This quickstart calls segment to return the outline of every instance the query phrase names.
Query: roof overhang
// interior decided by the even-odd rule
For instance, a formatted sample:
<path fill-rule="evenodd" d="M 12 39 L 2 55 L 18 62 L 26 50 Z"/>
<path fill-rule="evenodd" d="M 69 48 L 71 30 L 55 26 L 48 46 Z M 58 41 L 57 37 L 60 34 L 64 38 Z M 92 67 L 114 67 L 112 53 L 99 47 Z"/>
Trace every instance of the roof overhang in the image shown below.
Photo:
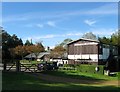
<path fill-rule="evenodd" d="M 81 38 L 80 39 L 69 42 L 67 45 L 74 43 L 78 41 L 88 41 L 98 43 L 100 43 L 100 41 L 91 39 Z"/>

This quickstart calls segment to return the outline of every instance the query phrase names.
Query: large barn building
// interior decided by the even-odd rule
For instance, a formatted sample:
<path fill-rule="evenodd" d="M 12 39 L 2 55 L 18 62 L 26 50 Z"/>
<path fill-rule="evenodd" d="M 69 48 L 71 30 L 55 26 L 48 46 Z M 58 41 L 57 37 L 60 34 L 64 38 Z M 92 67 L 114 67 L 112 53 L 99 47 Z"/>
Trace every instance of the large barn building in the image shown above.
<path fill-rule="evenodd" d="M 68 46 L 68 61 L 69 59 L 68 63 L 71 64 L 77 64 L 82 63 L 86 64 L 84 63 L 95 64 L 100 64 L 98 65 L 102 64 L 105 64 L 108 59 L 109 59 L 111 54 L 113 55 L 117 55 L 118 54 L 118 50 L 116 46 L 109 45 L 100 43 L 99 41 L 95 40 L 81 38 L 81 39 L 76 40 L 71 42 L 67 44 Z"/>

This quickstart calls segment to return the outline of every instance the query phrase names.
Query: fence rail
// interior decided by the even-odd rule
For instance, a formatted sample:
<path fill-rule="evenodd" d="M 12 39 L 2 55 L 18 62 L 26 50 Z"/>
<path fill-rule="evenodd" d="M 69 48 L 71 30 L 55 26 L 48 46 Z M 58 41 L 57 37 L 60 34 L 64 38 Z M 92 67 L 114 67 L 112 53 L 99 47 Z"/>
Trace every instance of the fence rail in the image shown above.
<path fill-rule="evenodd" d="M 18 71 L 25 72 L 35 72 L 39 71 L 38 68 L 38 64 L 33 64 L 29 63 L 25 64 L 26 63 L 19 63 L 21 62 L 17 60 L 16 62 L 12 63 L 13 62 L 9 63 L 5 62 L 2 64 L 0 64 L 0 69 L 6 71 L 17 71 L 20 72 Z"/>

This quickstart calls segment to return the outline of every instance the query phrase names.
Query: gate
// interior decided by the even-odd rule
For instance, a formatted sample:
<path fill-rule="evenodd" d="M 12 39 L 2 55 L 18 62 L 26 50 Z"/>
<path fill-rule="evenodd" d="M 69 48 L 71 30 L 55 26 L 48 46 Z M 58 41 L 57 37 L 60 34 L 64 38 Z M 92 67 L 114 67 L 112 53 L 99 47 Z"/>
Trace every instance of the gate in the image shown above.
<path fill-rule="evenodd" d="M 38 70 L 37 64 L 20 64 L 20 70 L 23 72 L 37 72 Z"/>
<path fill-rule="evenodd" d="M 16 71 L 16 62 L 12 62 L 11 60 L 5 59 L 3 61 L 3 70 L 6 71 Z"/>
<path fill-rule="evenodd" d="M 13 60 L 16 62 L 10 62 L 12 63 L 9 62 L 8 64 L 8 60 L 4 60 L 3 65 L 3 70 L 6 71 L 11 71 L 24 72 L 38 72 L 39 71 L 38 68 L 38 64 L 29 64 L 31 63 L 25 64 L 19 62 L 21 61 L 17 60 Z"/>

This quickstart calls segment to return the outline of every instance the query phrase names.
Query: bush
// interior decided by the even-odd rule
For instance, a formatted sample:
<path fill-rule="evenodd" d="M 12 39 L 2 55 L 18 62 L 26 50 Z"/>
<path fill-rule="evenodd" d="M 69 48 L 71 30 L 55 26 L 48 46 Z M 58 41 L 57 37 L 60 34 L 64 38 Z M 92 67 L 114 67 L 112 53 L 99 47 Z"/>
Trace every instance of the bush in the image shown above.
<path fill-rule="evenodd" d="M 76 67 L 78 71 L 83 72 L 95 74 L 97 73 L 100 74 L 104 74 L 104 66 L 102 65 L 98 65 L 98 68 L 99 68 L 97 72 L 95 69 L 97 66 L 97 65 L 84 65 L 80 64 L 82 65 L 77 65 Z"/>

